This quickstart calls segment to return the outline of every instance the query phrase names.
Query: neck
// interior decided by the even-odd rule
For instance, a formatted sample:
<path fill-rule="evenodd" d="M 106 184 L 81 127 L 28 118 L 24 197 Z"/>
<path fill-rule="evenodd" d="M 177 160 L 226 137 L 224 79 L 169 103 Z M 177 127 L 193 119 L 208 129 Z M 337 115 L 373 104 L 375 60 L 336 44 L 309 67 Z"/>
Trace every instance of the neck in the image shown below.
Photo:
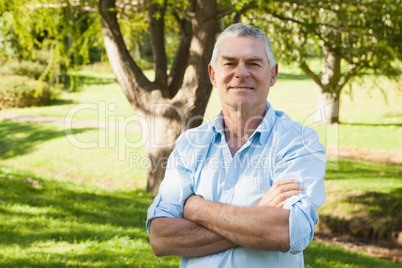
<path fill-rule="evenodd" d="M 257 107 L 252 107 L 250 110 L 240 106 L 234 107 L 222 106 L 222 112 L 224 117 L 225 129 L 225 138 L 231 152 L 233 156 L 246 142 L 249 138 L 259 126 L 264 116 L 266 108 L 266 102 L 263 106 Z"/>

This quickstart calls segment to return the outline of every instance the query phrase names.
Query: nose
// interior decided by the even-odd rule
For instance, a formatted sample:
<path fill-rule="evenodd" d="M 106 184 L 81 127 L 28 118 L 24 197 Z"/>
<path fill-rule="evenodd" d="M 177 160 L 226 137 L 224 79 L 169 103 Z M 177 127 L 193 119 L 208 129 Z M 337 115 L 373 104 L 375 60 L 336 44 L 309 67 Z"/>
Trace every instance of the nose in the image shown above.
<path fill-rule="evenodd" d="M 244 62 L 240 62 L 235 70 L 235 77 L 238 78 L 245 78 L 249 77 L 249 73 L 246 65 Z"/>

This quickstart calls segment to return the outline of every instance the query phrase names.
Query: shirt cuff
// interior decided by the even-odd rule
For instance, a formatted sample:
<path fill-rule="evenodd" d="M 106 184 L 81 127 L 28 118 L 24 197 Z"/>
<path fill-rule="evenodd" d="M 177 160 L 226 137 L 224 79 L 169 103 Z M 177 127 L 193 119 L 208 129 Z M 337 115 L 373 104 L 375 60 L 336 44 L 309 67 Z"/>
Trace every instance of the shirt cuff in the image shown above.
<path fill-rule="evenodd" d="M 303 193 L 303 195 L 294 196 L 290 198 L 285 204 L 283 208 L 289 210 L 290 210 L 289 225 L 290 248 L 289 252 L 293 254 L 297 254 L 304 250 L 308 246 L 312 239 L 314 235 L 314 227 L 318 220 L 317 211 L 316 207 L 309 202 L 307 197 Z"/>
<path fill-rule="evenodd" d="M 162 197 L 159 193 L 155 198 L 151 206 L 149 207 L 147 215 L 146 228 L 149 235 L 149 228 L 151 220 L 155 218 L 162 217 L 178 218 L 182 218 L 183 214 L 183 204 L 181 203 L 177 203 L 163 202 Z"/>

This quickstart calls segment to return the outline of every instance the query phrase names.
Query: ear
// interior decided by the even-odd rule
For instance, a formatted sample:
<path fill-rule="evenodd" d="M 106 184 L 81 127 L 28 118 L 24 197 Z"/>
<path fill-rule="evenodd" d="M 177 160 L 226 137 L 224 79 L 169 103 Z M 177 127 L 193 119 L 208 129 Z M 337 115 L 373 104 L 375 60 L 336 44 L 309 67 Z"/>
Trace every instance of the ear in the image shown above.
<path fill-rule="evenodd" d="M 214 77 L 215 73 L 215 72 L 211 65 L 209 63 L 208 68 L 209 76 L 211 84 L 216 88 L 217 87 L 216 85 L 216 81 Z"/>
<path fill-rule="evenodd" d="M 271 69 L 271 76 L 270 85 L 271 87 L 274 86 L 275 82 L 276 84 L 276 80 L 278 73 L 278 64 L 276 64 L 274 68 Z"/>

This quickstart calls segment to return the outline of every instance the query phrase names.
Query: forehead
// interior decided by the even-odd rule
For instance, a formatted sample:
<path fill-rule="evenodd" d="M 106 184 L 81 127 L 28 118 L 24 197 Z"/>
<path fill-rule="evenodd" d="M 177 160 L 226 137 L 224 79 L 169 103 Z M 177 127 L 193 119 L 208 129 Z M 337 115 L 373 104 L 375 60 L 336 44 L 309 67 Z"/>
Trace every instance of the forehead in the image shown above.
<path fill-rule="evenodd" d="M 219 45 L 218 56 L 218 60 L 223 58 L 261 58 L 267 61 L 269 60 L 266 54 L 265 45 L 263 38 L 258 38 L 251 36 L 239 36 L 237 37 L 226 37 L 221 40 Z"/>

